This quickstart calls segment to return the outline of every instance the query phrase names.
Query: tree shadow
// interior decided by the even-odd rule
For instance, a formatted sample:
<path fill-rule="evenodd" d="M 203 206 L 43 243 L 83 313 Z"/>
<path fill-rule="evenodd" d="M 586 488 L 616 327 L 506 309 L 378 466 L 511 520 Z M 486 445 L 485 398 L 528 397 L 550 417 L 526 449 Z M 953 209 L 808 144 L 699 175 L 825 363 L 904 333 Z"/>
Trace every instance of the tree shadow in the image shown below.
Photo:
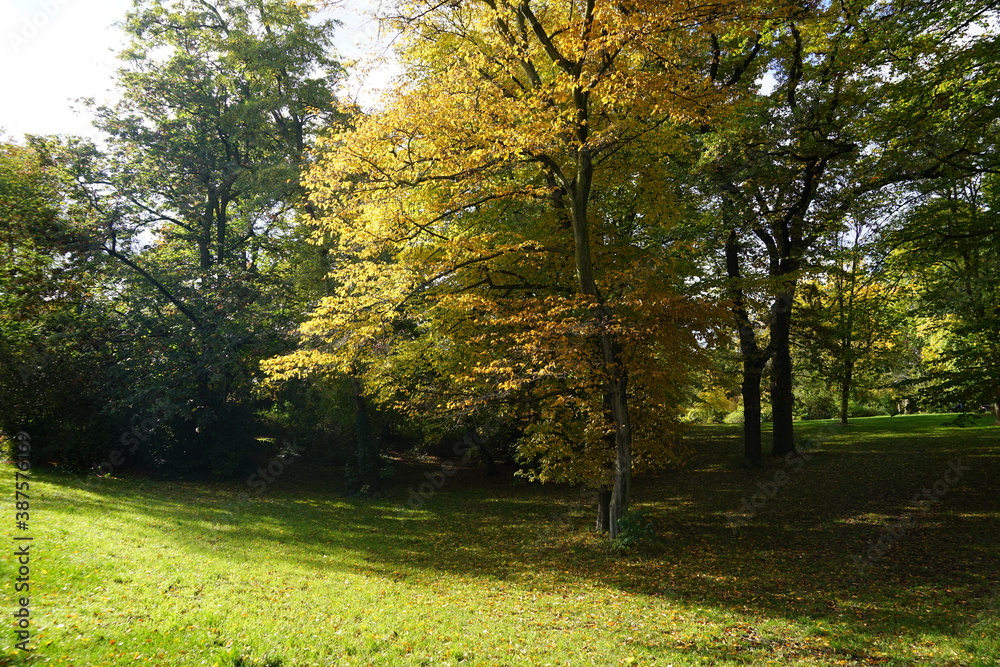
<path fill-rule="evenodd" d="M 690 608 L 712 607 L 732 617 L 734 625 L 698 651 L 708 656 L 733 651 L 820 651 L 815 647 L 795 647 L 753 625 L 773 621 L 828 625 L 865 643 L 912 627 L 931 635 L 960 637 L 971 630 L 1000 585 L 995 566 L 1000 535 L 1000 509 L 994 489 L 1000 470 L 996 431 L 942 436 L 935 433 L 908 437 L 901 452 L 893 439 L 834 434 L 805 460 L 773 460 L 752 472 L 721 464 L 739 452 L 734 429 L 722 429 L 700 439 L 694 460 L 684 469 L 635 479 L 636 506 L 647 510 L 661 538 L 647 550 L 620 553 L 591 533 L 593 504 L 575 488 L 520 483 L 510 477 L 486 478 L 475 468 L 460 467 L 441 477 L 442 462 L 431 461 L 403 467 L 393 496 L 373 501 L 345 498 L 329 488 L 334 470 L 315 468 L 290 469 L 260 496 L 241 497 L 247 488 L 235 484 L 159 483 L 46 474 L 47 481 L 76 490 L 72 506 L 52 504 L 52 512 L 104 511 L 143 516 L 158 527 L 160 537 L 197 556 L 247 550 L 263 543 L 315 573 L 360 573 L 396 581 L 473 576 L 487 586 L 510 581 L 531 589 L 568 589 L 585 581 L 648 597 L 653 603 Z M 969 469 L 924 509 L 914 495 L 945 478 L 950 461 L 960 458 Z M 911 520 L 874 559 L 869 550 L 906 516 Z M 409 490 L 434 487 L 416 506 L 408 506 Z M 766 496 L 751 512 L 741 510 L 743 499 Z M 352 554 L 349 560 L 330 559 L 330 553 Z M 788 479 L 777 485 L 779 471 Z"/>

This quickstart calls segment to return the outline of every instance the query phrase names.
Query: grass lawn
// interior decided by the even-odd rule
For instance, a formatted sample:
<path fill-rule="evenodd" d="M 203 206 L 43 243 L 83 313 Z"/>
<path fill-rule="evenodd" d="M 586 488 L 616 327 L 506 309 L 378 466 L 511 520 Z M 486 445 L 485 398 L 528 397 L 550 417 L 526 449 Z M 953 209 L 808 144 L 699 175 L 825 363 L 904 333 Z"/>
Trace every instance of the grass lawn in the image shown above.
<path fill-rule="evenodd" d="M 845 428 L 826 422 L 800 422 L 799 433 L 817 442 L 804 459 L 770 461 L 759 471 L 742 470 L 737 426 L 698 427 L 690 433 L 697 454 L 687 468 L 635 480 L 634 505 L 646 510 L 660 537 L 657 543 L 620 553 L 589 532 L 594 508 L 574 488 L 530 485 L 462 469 L 416 509 L 405 508 L 408 491 L 442 468 L 433 462 L 401 466 L 393 495 L 383 501 L 363 502 L 338 496 L 339 472 L 291 467 L 262 494 L 241 500 L 247 485 L 107 479 L 33 470 L 31 486 L 31 658 L 13 646 L 15 558 L 1 561 L 8 627 L 0 637 L 0 665 L 211 665 L 245 667 L 324 665 L 600 665 L 907 665 L 1000 666 L 1000 427 L 942 425 L 952 414 L 858 419 Z M 14 468 L 6 465 L 8 554 L 14 552 Z"/>

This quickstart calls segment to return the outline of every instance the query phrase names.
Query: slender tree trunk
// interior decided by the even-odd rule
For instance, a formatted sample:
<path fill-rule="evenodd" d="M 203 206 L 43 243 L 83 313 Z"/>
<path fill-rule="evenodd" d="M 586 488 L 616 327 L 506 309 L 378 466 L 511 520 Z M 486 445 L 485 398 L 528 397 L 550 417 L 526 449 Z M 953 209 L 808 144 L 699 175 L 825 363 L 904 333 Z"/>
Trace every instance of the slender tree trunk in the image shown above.
<path fill-rule="evenodd" d="M 356 378 L 352 378 L 354 393 L 356 424 L 356 461 L 359 490 L 363 495 L 376 496 L 380 493 L 379 464 L 379 457 L 372 431 L 369 410 L 363 395 L 361 383 Z"/>
<path fill-rule="evenodd" d="M 592 155 L 585 149 L 577 152 L 575 177 L 568 182 L 563 176 L 560 180 L 571 199 L 570 216 L 574 238 L 574 256 L 579 292 L 594 299 L 594 316 L 601 331 L 599 335 L 603 369 L 607 376 L 604 393 L 606 406 L 612 418 L 615 450 L 614 479 L 607 519 L 612 539 L 618 534 L 618 521 L 628 509 L 630 498 L 632 458 L 631 445 L 631 426 L 628 405 L 628 377 L 623 358 L 621 344 L 606 328 L 612 317 L 611 310 L 604 301 L 596 282 L 592 261 L 589 219 L 589 203 L 594 171 Z M 588 126 L 586 119 L 587 94 L 580 89 L 575 94 L 580 121 L 578 133 L 582 145 L 587 141 Z"/>
<path fill-rule="evenodd" d="M 848 424 L 849 401 L 851 388 L 853 380 L 853 363 L 846 362 L 840 388 L 840 424 L 844 425 Z"/>
<path fill-rule="evenodd" d="M 790 335 L 794 287 L 777 295 L 772 310 L 771 332 L 772 358 L 772 377 L 770 390 L 772 407 L 773 441 L 771 455 L 782 456 L 795 451 L 793 421 L 793 406 L 792 363 L 790 345 Z"/>
<path fill-rule="evenodd" d="M 839 320 L 843 322 L 841 352 L 844 364 L 844 371 L 841 379 L 840 406 L 840 424 L 847 426 L 848 418 L 850 393 L 853 382 L 855 327 L 857 284 L 859 258 L 857 252 L 853 252 L 851 262 L 850 271 L 847 275 L 846 286 L 841 285 L 840 290 L 841 314 Z M 860 232 L 856 226 L 855 231 L 854 251 L 859 245 Z M 846 301 L 844 294 L 846 290 Z"/>
<path fill-rule="evenodd" d="M 621 358 L 621 348 L 614 338 L 606 334 L 601 338 L 604 349 L 605 366 L 613 375 L 609 382 L 609 393 L 607 397 L 615 424 L 615 458 L 614 481 L 610 504 L 610 535 L 612 539 L 618 536 L 619 521 L 628 509 L 630 498 L 632 464 L 631 441 L 631 427 L 627 401 L 628 377 Z"/>
<path fill-rule="evenodd" d="M 227 261 L 227 216 L 225 212 L 223 203 L 217 203 L 216 218 L 216 247 L 217 263 L 222 267 Z"/>
<path fill-rule="evenodd" d="M 1000 400 L 996 400 L 992 405 L 995 418 L 995 423 L 1000 426 Z"/>
<path fill-rule="evenodd" d="M 763 464 L 761 425 L 761 381 L 763 369 L 769 356 L 768 350 L 761 350 L 758 344 L 755 330 L 747 312 L 745 294 L 741 284 L 741 274 L 737 231 L 734 229 L 729 232 L 725 247 L 727 270 L 729 281 L 729 294 L 739 337 L 741 358 L 743 367 L 743 381 L 741 387 L 744 410 L 743 437 L 744 453 L 744 465 L 748 467 L 757 467 Z"/>
<path fill-rule="evenodd" d="M 598 509 L 597 513 L 596 530 L 600 533 L 607 533 L 610 529 L 610 503 L 612 494 L 610 489 L 606 487 L 602 487 L 597 490 L 597 501 Z"/>
<path fill-rule="evenodd" d="M 197 241 L 199 248 L 199 264 L 203 272 L 207 272 L 211 267 L 213 262 L 212 257 L 212 242 L 214 233 L 215 213 L 215 199 L 213 194 L 209 194 L 209 199 L 205 204 L 205 208 L 203 212 L 199 237 Z"/>

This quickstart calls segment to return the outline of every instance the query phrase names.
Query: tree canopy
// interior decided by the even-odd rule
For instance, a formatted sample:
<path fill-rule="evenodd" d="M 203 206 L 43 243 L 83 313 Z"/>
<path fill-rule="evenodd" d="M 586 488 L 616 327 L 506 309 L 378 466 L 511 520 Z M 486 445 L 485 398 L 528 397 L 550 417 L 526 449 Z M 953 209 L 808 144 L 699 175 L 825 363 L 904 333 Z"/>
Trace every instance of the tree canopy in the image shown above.
<path fill-rule="evenodd" d="M 121 98 L 113 104 L 87 102 L 103 140 L 38 136 L 0 146 L 0 235 L 8 252 L 0 265 L 0 427 L 48 430 L 50 461 L 74 467 L 134 468 L 181 476 L 238 476 L 306 441 L 311 462 L 343 465 L 351 493 L 388 493 L 386 452 L 441 449 L 449 439 L 473 438 L 490 471 L 503 457 L 528 480 L 580 483 L 595 492 L 598 529 L 617 535 L 630 504 L 632 475 L 685 462 L 685 416 L 743 421 L 743 463 L 762 465 L 768 419 L 773 423 L 772 455 L 796 456 L 795 419 L 887 412 L 911 400 L 939 408 L 993 406 L 1000 420 L 996 262 L 997 10 L 987 1 L 802 2 L 602 0 L 406 0 L 382 12 L 402 69 L 393 85 L 367 113 L 337 100 L 347 73 L 335 54 L 335 4 L 273 0 L 137 0 L 120 25 L 128 40 L 116 79 Z"/>

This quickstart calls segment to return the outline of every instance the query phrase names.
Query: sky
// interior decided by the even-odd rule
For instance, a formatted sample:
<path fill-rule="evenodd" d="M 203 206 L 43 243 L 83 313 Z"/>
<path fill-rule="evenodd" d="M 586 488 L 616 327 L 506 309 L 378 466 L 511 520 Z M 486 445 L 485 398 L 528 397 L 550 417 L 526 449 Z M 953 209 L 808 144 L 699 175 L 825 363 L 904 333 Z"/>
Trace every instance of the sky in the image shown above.
<path fill-rule="evenodd" d="M 114 26 L 131 6 L 132 0 L 0 0 L 0 136 L 19 138 L 24 134 L 68 134 L 97 137 L 86 113 L 74 100 L 90 96 L 100 102 L 114 100 L 113 81 L 117 53 L 125 45 L 120 31 Z M 346 25 L 337 33 L 337 48 L 342 58 L 365 60 L 385 51 L 385 40 L 380 39 L 378 25 L 365 14 L 379 3 L 362 0 L 347 0 L 346 7 L 331 14 Z M 391 77 L 391 68 L 379 67 L 363 81 L 356 75 L 348 84 L 346 94 L 357 98 L 366 107 L 375 101 L 374 91 Z"/>

